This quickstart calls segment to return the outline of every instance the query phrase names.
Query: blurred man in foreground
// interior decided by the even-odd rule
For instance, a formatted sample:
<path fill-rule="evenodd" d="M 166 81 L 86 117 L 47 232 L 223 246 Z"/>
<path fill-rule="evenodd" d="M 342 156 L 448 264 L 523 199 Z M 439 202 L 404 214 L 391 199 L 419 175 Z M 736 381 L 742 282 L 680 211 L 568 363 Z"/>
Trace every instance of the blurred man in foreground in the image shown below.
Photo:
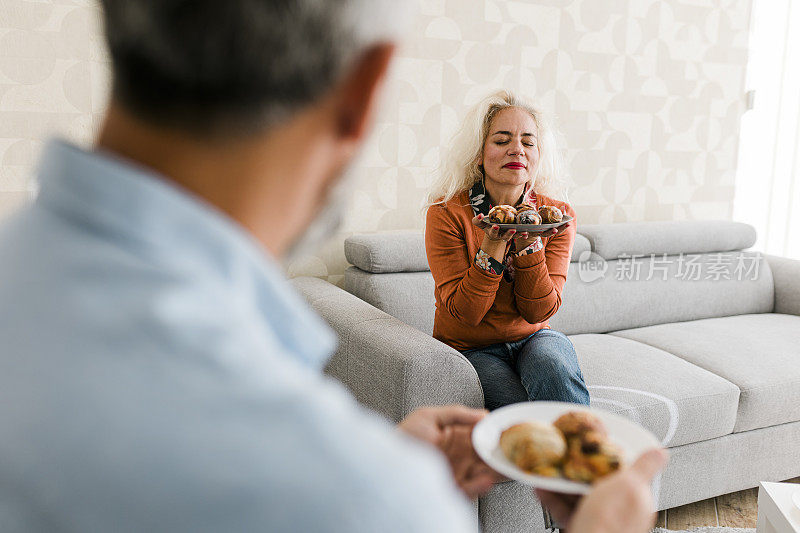
<path fill-rule="evenodd" d="M 0 403 L 2 470 L 0 474 L 0 521 L 3 531 L 471 531 L 477 527 L 468 499 L 486 491 L 498 477 L 477 459 L 469 443 L 469 430 L 484 412 L 456 406 L 423 409 L 412 414 L 395 430 L 387 421 L 359 407 L 345 389 L 321 373 L 336 344 L 332 333 L 291 290 L 276 261 L 314 246 L 335 226 L 346 185 L 340 178 L 368 132 L 405 8 L 391 0 L 201 0 L 104 0 L 106 31 L 113 63 L 113 98 L 94 151 L 85 151 L 57 140 L 49 143 L 40 165 L 38 201 L 8 221 L 0 233 L 0 346 Z M 650 515 L 648 481 L 664 462 L 656 452 L 617 479 L 618 488 L 577 502 L 542 493 L 573 531 L 639 531 Z M 620 529 L 621 517 L 595 510 L 610 509 L 622 500 L 636 524 Z"/>

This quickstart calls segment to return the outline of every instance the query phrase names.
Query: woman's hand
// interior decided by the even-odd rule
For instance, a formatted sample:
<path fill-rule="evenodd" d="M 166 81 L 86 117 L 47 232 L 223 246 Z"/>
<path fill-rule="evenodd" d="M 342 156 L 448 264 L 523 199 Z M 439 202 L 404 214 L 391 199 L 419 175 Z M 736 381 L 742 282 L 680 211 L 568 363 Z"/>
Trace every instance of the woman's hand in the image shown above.
<path fill-rule="evenodd" d="M 483 214 L 479 214 L 472 219 L 472 224 L 484 231 L 484 238 L 480 248 L 499 262 L 503 262 L 507 246 L 508 241 L 514 237 L 516 230 L 512 229 L 502 231 L 497 224 L 490 223 Z"/>
<path fill-rule="evenodd" d="M 504 231 L 501 230 L 498 224 L 490 223 L 486 217 L 482 214 L 477 214 L 472 220 L 473 225 L 484 231 L 485 237 L 492 241 L 501 242 L 504 244 L 508 242 L 516 234 L 516 230 L 512 229 Z"/>
<path fill-rule="evenodd" d="M 502 262 L 507 242 L 513 238 L 515 243 L 516 250 L 522 250 L 534 242 L 539 236 L 544 238 L 554 236 L 559 232 L 559 228 L 553 228 L 539 232 L 529 232 L 525 231 L 518 233 L 513 229 L 502 231 L 497 224 L 491 224 L 483 214 L 479 214 L 472 219 L 472 224 L 483 230 L 485 234 L 484 240 L 481 248 L 496 259 Z M 569 224 L 561 227 L 561 229 L 566 228 Z"/>
<path fill-rule="evenodd" d="M 568 228 L 572 221 L 571 221 L 566 224 L 557 228 L 553 228 L 540 232 L 521 232 L 514 237 L 516 250 L 522 250 L 534 242 L 538 236 L 544 238 L 554 236 L 555 234 Z"/>
<path fill-rule="evenodd" d="M 516 251 L 522 250 L 535 242 L 538 237 L 549 237 L 555 235 L 560 230 L 557 228 L 553 228 L 540 232 L 531 232 L 523 231 L 514 237 Z"/>

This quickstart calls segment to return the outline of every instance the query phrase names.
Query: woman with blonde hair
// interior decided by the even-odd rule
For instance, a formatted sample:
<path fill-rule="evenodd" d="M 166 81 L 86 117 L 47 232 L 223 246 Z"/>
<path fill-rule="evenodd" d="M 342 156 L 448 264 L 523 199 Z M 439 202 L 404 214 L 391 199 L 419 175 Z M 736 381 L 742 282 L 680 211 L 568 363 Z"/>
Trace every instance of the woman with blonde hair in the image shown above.
<path fill-rule="evenodd" d="M 435 283 L 436 310 L 433 336 L 463 353 L 476 370 L 484 391 L 486 407 L 490 410 L 515 402 L 545 400 L 589 404 L 589 397 L 573 345 L 564 334 L 551 329 L 547 320 L 559 310 L 576 230 L 574 209 L 562 199 L 565 191 L 555 136 L 541 111 L 512 92 L 501 91 L 484 98 L 469 113 L 455 137 L 449 156 L 429 195 L 425 231 L 426 252 Z M 574 219 L 565 227 L 536 234 L 501 229 L 487 222 L 487 214 L 494 205 L 516 206 L 524 202 L 557 207 Z"/>

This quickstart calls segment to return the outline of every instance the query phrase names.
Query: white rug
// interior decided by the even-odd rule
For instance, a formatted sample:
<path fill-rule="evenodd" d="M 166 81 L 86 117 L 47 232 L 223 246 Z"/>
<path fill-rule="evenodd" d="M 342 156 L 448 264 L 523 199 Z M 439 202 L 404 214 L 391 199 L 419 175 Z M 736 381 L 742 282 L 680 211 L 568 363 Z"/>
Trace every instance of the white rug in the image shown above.
<path fill-rule="evenodd" d="M 755 533 L 756 529 L 744 529 L 736 527 L 699 527 L 692 529 L 683 529 L 679 530 L 675 529 L 666 529 L 658 527 L 653 530 L 653 533 Z"/>

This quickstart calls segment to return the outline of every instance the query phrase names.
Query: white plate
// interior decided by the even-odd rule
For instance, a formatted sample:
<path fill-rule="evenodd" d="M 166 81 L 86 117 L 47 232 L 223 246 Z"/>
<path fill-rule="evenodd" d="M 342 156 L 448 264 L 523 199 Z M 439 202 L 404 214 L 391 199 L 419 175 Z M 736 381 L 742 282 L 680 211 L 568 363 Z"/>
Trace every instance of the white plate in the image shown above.
<path fill-rule="evenodd" d="M 800 490 L 796 490 L 792 496 L 792 500 L 795 506 L 799 509 L 800 509 Z"/>
<path fill-rule="evenodd" d="M 652 448 L 662 447 L 657 438 L 649 431 L 631 420 L 610 412 L 572 403 L 536 401 L 520 403 L 506 406 L 489 413 L 475 427 L 472 434 L 473 446 L 480 457 L 494 470 L 508 477 L 532 486 L 556 492 L 571 494 L 587 494 L 591 489 L 591 485 L 562 478 L 543 477 L 526 473 L 517 467 L 505 457 L 499 446 L 499 439 L 501 432 L 518 423 L 533 421 L 552 423 L 560 416 L 569 411 L 586 411 L 596 416 L 605 424 L 610 440 L 622 448 L 625 463 L 630 464 L 642 453 Z"/>

